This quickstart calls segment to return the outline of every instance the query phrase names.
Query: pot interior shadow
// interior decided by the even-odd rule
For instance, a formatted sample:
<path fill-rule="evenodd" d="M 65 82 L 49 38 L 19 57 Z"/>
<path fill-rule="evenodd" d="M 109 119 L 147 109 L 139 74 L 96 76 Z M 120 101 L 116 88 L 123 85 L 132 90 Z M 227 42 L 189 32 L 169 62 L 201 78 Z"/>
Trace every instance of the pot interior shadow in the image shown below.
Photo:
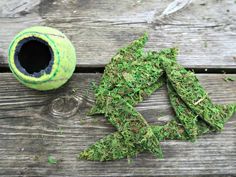
<path fill-rule="evenodd" d="M 22 73 L 36 77 L 40 77 L 43 73 L 43 72 L 50 73 L 51 69 L 52 69 L 53 59 L 54 59 L 52 50 L 48 43 L 45 41 L 36 37 L 31 37 L 23 39 L 19 42 L 16 48 L 15 56 L 14 58 L 16 66 Z"/>

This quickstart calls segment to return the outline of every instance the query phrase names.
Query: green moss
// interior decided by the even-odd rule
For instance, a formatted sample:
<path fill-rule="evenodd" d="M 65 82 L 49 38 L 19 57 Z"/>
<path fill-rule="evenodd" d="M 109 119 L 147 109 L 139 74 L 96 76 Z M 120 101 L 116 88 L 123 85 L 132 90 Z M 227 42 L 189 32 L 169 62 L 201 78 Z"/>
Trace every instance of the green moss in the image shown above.
<path fill-rule="evenodd" d="M 122 49 L 112 58 L 111 63 L 107 66 L 105 70 L 99 86 L 96 90 L 95 97 L 96 95 L 96 103 L 89 113 L 91 115 L 99 113 L 104 113 L 109 122 L 117 128 L 121 133 L 124 139 L 125 146 L 137 148 L 141 147 L 153 153 L 158 157 L 162 157 L 162 152 L 160 148 L 160 145 L 156 137 L 153 133 L 151 128 L 143 117 L 135 110 L 133 106 L 142 101 L 144 97 L 149 95 L 155 91 L 158 88 L 163 85 L 163 81 L 157 82 L 158 79 L 162 76 L 163 72 L 152 53 L 145 54 L 142 50 L 147 39 L 146 34 L 143 37 L 135 41 L 130 45 Z M 171 54 L 172 50 L 168 49 L 167 51 L 163 51 L 154 55 L 162 55 Z"/>
<path fill-rule="evenodd" d="M 172 60 L 170 60 L 166 58 L 161 58 L 162 62 L 161 62 L 169 81 L 175 90 L 176 92 L 185 103 L 194 113 L 200 117 L 209 124 L 213 128 L 216 130 L 220 130 L 223 128 L 227 114 L 225 114 L 223 110 L 214 105 L 209 97 L 207 92 L 205 90 L 201 85 L 199 81 L 193 72 L 188 71 L 183 67 L 176 62 Z"/>
<path fill-rule="evenodd" d="M 231 82 L 236 80 L 236 78 L 234 77 L 224 77 L 223 79 L 227 82 L 231 81 Z"/>
<path fill-rule="evenodd" d="M 50 155 L 48 157 L 48 163 L 51 164 L 57 164 L 58 162 L 58 160 L 54 157 Z"/>
<path fill-rule="evenodd" d="M 187 134 L 193 139 L 195 139 L 198 134 L 198 126 L 197 128 L 198 115 L 192 112 L 192 110 L 188 108 L 182 100 L 177 94 L 169 81 L 167 81 L 168 93 L 170 100 L 172 106 L 179 121 L 184 127 Z"/>
<path fill-rule="evenodd" d="M 106 67 L 99 85 L 95 91 L 96 100 L 95 104 L 89 113 L 90 115 L 99 114 L 104 114 L 111 124 L 117 128 L 117 132 L 107 136 L 97 142 L 84 151 L 80 153 L 79 158 L 90 160 L 101 160 L 99 161 L 114 160 L 124 158 L 129 158 L 135 156 L 140 152 L 149 151 L 153 153 L 158 157 L 162 157 L 162 153 L 159 141 L 170 140 L 189 140 L 194 141 L 198 136 L 211 131 L 222 129 L 224 124 L 232 115 L 235 111 L 235 104 L 223 106 L 214 105 L 211 101 L 203 87 L 200 84 L 193 72 L 187 71 L 180 65 L 176 61 L 177 49 L 165 49 L 158 52 L 144 52 L 143 48 L 147 39 L 146 33 L 144 36 L 128 45 L 128 46 L 119 50 Z M 175 112 L 176 116 L 173 120 L 162 126 L 156 125 L 149 125 L 140 113 L 135 110 L 134 106 L 148 96 L 161 87 L 167 81 L 168 87 L 168 92 L 171 104 Z"/>

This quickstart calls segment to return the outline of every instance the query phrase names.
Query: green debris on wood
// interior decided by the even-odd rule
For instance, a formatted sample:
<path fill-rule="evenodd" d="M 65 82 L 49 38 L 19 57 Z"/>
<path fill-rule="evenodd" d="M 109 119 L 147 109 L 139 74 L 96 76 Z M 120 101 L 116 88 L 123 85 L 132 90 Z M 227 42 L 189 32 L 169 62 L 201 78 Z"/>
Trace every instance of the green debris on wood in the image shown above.
<path fill-rule="evenodd" d="M 208 46 L 208 45 L 207 41 L 204 41 L 204 47 L 207 48 Z"/>
<path fill-rule="evenodd" d="M 60 134 L 61 135 L 63 135 L 64 131 L 64 130 L 61 126 L 60 128 L 59 126 L 58 131 Z"/>
<path fill-rule="evenodd" d="M 54 156 L 50 155 L 48 157 L 48 163 L 51 164 L 57 164 L 58 162 L 58 161 Z"/>
<path fill-rule="evenodd" d="M 117 132 L 109 135 L 101 139 L 79 154 L 79 159 L 96 160 L 103 161 L 134 157 L 139 153 L 145 151 L 151 152 L 158 157 L 162 157 L 162 153 L 159 141 L 170 140 L 188 140 L 193 141 L 199 136 L 208 132 L 213 131 L 221 130 L 228 119 L 232 116 L 236 109 L 236 104 L 224 105 L 216 105 L 212 103 L 207 93 L 201 85 L 193 72 L 188 71 L 176 62 L 177 49 L 173 48 L 169 49 L 164 49 L 158 52 L 144 52 L 143 48 L 147 40 L 147 33 L 139 39 L 136 40 L 126 47 L 119 50 L 106 67 L 99 85 L 95 90 L 95 96 L 96 100 L 95 104 L 90 111 L 88 115 L 103 114 L 113 126 L 117 128 Z M 134 106 L 148 96 L 165 84 L 167 84 L 169 98 L 174 111 L 176 115 L 174 119 L 164 125 L 149 125 L 141 114 L 136 111 Z"/>
<path fill-rule="evenodd" d="M 231 76 L 227 77 L 222 78 L 227 82 L 231 81 L 231 82 L 236 80 L 236 78 L 234 77 L 229 77 Z"/>

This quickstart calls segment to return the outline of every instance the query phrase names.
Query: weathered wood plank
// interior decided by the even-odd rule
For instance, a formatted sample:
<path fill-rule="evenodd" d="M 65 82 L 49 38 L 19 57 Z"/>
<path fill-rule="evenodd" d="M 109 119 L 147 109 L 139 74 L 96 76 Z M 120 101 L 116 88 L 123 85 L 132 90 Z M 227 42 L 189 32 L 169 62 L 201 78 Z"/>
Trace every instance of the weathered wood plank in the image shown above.
<path fill-rule="evenodd" d="M 236 175 L 236 115 L 226 124 L 225 130 L 220 133 L 207 135 L 200 137 L 196 143 L 176 141 L 167 141 L 161 143 L 164 151 L 165 159 L 157 159 L 148 153 L 142 153 L 130 164 L 125 160 L 102 163 L 103 162 L 76 161 L 76 154 L 84 149 L 97 140 L 114 131 L 114 128 L 102 117 L 87 117 L 86 113 L 93 103 L 93 94 L 91 88 L 91 82 L 98 82 L 100 78 L 101 74 L 75 74 L 69 82 L 62 88 L 55 91 L 45 92 L 40 92 L 28 89 L 20 84 L 9 73 L 2 73 L 0 79 L 0 154 L 1 158 L 0 165 L 0 175 L 7 176 L 119 176 L 146 176 L 169 175 L 179 176 L 200 175 L 210 174 L 215 176 L 224 174 L 233 176 Z M 173 115 L 167 96 L 165 88 L 162 88 L 136 107 L 150 123 L 163 123 L 169 121 Z M 201 82 L 208 91 L 211 97 L 215 103 L 231 103 L 236 102 L 236 81 L 226 83 L 223 79 L 226 75 L 216 74 L 199 74 L 198 76 Z M 51 165 L 46 162 L 49 155 L 56 157 L 59 161 L 57 165 Z M 230 76 L 236 77 L 236 74 Z"/>
<path fill-rule="evenodd" d="M 34 25 L 45 25 L 57 28 L 66 33 L 73 42 L 77 50 L 78 62 L 78 66 L 88 67 L 97 66 L 103 66 L 109 62 L 111 57 L 117 49 L 140 36 L 146 31 L 150 34 L 150 40 L 147 45 L 146 49 L 157 50 L 164 47 L 171 47 L 176 46 L 180 48 L 180 54 L 178 59 L 184 66 L 192 68 L 236 68 L 236 35 L 235 31 L 236 27 L 236 10 L 234 1 L 202 0 L 195 1 L 187 8 L 178 13 L 171 16 L 160 21 L 158 17 L 172 0 L 151 0 L 147 1 L 129 0 L 122 0 L 118 2 L 114 0 L 102 0 L 98 1 L 84 0 L 61 0 L 57 1 L 35 0 L 1 0 L 0 5 L 0 66 L 7 66 L 7 49 L 11 40 L 16 33 L 25 28 Z"/>

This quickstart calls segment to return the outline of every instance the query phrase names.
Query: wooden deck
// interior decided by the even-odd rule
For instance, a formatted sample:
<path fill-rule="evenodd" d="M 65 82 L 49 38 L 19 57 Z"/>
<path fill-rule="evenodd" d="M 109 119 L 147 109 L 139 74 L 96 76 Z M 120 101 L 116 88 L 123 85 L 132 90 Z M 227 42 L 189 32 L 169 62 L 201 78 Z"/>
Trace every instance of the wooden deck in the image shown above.
<path fill-rule="evenodd" d="M 44 0 L 0 0 L 0 159 L 0 175 L 5 176 L 118 176 L 203 176 L 207 175 L 218 176 L 236 176 L 236 115 L 228 122 L 222 132 L 201 136 L 195 143 L 179 141 L 166 141 L 161 143 L 164 151 L 164 159 L 157 159 L 148 153 L 141 153 L 129 163 L 125 160 L 106 162 L 94 162 L 77 160 L 76 155 L 94 142 L 115 130 L 103 117 L 90 117 L 85 115 L 94 102 L 94 97 L 91 87 L 91 82 L 99 82 L 102 73 L 95 73 L 102 70 L 116 50 L 144 33 L 148 31 L 150 38 L 146 50 L 155 50 L 165 47 L 177 46 L 181 50 L 177 60 L 186 67 L 194 69 L 198 72 L 197 76 L 215 103 L 231 103 L 236 102 L 236 81 L 225 82 L 224 78 L 231 76 L 236 78 L 236 5 L 234 0 L 221 1 L 215 0 L 195 0 L 189 7 L 161 20 L 158 17 L 172 0 L 123 0 L 119 1 L 111 0 L 54 0 L 50 1 Z M 7 65 L 7 47 L 14 36 L 21 30 L 32 25 L 44 25 L 57 28 L 65 33 L 72 41 L 77 51 L 78 63 L 76 72 L 68 83 L 57 91 L 41 92 L 29 89 L 21 85 L 11 74 Z M 173 116 L 165 87 L 137 106 L 137 110 L 151 123 L 161 123 L 169 121 Z M 49 164 L 47 161 L 49 154 L 58 160 L 58 164 Z"/>

